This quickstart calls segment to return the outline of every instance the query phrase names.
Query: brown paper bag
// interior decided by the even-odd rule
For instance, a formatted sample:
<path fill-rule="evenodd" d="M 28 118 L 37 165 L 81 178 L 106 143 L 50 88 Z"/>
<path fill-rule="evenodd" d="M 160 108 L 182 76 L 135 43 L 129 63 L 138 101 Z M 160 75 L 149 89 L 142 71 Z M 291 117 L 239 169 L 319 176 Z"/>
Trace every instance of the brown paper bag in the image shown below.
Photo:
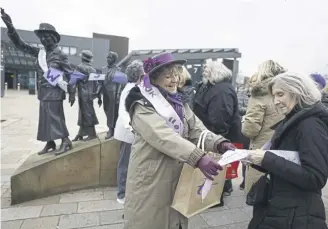
<path fill-rule="evenodd" d="M 201 188 L 205 181 L 205 177 L 201 171 L 198 168 L 194 169 L 191 165 L 185 164 L 182 170 L 178 184 L 175 193 L 174 199 L 171 207 L 173 208 L 188 218 L 189 218 L 211 207 L 220 203 L 220 199 L 223 189 L 225 181 L 226 171 L 226 166 L 221 172 L 220 170 L 219 175 L 214 177 L 214 180 L 210 191 L 202 203 L 201 194 Z"/>

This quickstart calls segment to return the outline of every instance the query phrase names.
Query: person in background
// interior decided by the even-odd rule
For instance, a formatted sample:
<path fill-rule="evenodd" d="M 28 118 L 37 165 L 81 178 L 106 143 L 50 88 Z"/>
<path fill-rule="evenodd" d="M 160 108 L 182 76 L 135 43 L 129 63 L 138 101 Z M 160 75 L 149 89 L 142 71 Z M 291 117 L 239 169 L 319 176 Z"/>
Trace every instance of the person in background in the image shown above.
<path fill-rule="evenodd" d="M 146 74 L 142 82 L 137 86 L 131 89 L 125 104 L 131 118 L 131 125 L 135 134 L 130 157 L 127 179 L 125 204 L 124 209 L 124 229 L 188 229 L 188 219 L 171 207 L 175 192 L 184 163 L 199 168 L 206 177 L 213 180 L 212 175 L 217 175 L 221 167 L 217 162 L 196 146 L 198 140 L 202 132 L 207 130 L 202 123 L 194 114 L 186 103 L 182 102 L 181 95 L 177 90 L 182 71 L 180 67 L 187 62 L 183 60 L 176 60 L 171 53 L 164 52 L 144 61 L 144 67 Z M 223 153 L 227 150 L 235 149 L 234 145 L 222 136 L 210 132 L 204 142 L 206 151 L 218 152 Z"/>
<path fill-rule="evenodd" d="M 118 163 L 117 172 L 117 179 L 118 187 L 117 198 L 117 202 L 123 204 L 125 203 L 125 190 L 127 173 L 129 161 L 131 150 L 131 145 L 134 139 L 133 129 L 130 125 L 130 117 L 128 113 L 125 108 L 125 102 L 126 98 L 130 91 L 140 80 L 143 75 L 144 75 L 143 64 L 141 60 L 135 60 L 127 67 L 126 72 L 128 78 L 128 82 L 122 91 L 119 104 L 118 117 L 115 128 L 114 134 L 114 138 L 121 141 L 120 148 L 120 155 Z"/>
<path fill-rule="evenodd" d="M 181 77 L 178 87 L 178 91 L 182 94 L 182 100 L 188 104 L 191 109 L 192 110 L 193 110 L 193 106 L 195 93 L 195 89 L 192 84 L 192 80 L 190 74 L 186 68 L 184 67 L 186 66 L 182 66 L 182 70 Z"/>
<path fill-rule="evenodd" d="M 249 83 L 251 87 L 251 95 L 248 103 L 247 110 L 242 123 L 242 133 L 250 139 L 250 144 L 249 149 L 260 149 L 266 142 L 270 140 L 274 132 L 275 131 L 270 128 L 284 118 L 284 114 L 279 114 L 277 110 L 273 105 L 271 97 L 268 90 L 268 86 L 272 79 L 279 74 L 284 73 L 286 70 L 276 62 L 269 60 L 260 64 L 256 73 L 250 78 Z M 245 188 L 245 193 L 248 193 L 253 183 L 257 181 L 259 177 L 263 174 L 248 166 L 246 169 L 246 177 L 244 181 L 240 186 Z"/>
<path fill-rule="evenodd" d="M 270 179 L 267 179 L 268 183 L 266 191 L 262 190 L 263 186 L 257 184 L 258 192 L 262 192 L 266 198 L 254 205 L 253 212 L 253 216 L 247 229 L 327 229 L 325 208 L 322 198 L 322 190 L 326 184 L 328 175 L 328 109 L 320 102 L 321 98 L 321 93 L 313 82 L 310 77 L 288 72 L 274 77 L 268 86 L 270 95 L 272 95 L 274 104 L 280 113 L 284 114 L 285 118 L 275 126 L 275 132 L 271 140 L 271 146 L 270 150 L 254 150 L 250 151 L 250 155 L 248 159 L 252 164 L 253 167 L 269 174 Z M 300 164 L 270 152 L 271 150 L 294 151 L 298 152 Z"/>
<path fill-rule="evenodd" d="M 242 139 L 241 130 L 241 118 L 239 113 L 237 93 L 231 83 L 232 73 L 224 64 L 218 61 L 208 60 L 205 63 L 203 75 L 203 84 L 201 85 L 196 93 L 194 100 L 194 113 L 203 123 L 206 127 L 214 133 L 219 134 L 230 140 L 232 143 L 241 143 Z M 231 180 L 227 180 L 224 189 L 224 195 L 229 195 L 233 191 Z M 223 195 L 221 198 L 221 204 L 217 206 L 224 206 Z"/>
<path fill-rule="evenodd" d="M 327 108 L 328 106 L 328 93 L 325 93 L 324 88 L 325 90 L 326 85 L 326 81 L 324 77 L 322 75 L 315 73 L 310 75 L 314 81 L 318 89 L 321 91 L 322 95 L 322 102 Z"/>

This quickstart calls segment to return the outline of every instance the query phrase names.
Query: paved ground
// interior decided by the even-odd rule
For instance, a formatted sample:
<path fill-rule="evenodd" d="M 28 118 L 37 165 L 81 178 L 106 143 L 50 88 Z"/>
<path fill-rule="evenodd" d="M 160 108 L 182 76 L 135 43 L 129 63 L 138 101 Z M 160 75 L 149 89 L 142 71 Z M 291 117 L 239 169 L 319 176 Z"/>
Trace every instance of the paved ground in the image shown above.
<path fill-rule="evenodd" d="M 1 120 L 6 119 L 1 124 L 1 219 L 1 229 L 77 229 L 81 228 L 88 229 L 119 229 L 123 227 L 121 218 L 122 212 L 122 206 L 115 201 L 116 197 L 116 193 L 114 188 L 104 188 L 83 190 L 70 193 L 66 193 L 32 201 L 20 205 L 10 206 L 10 176 L 20 164 L 24 162 L 29 155 L 34 153 L 42 148 L 43 144 L 36 141 L 36 136 L 38 116 L 38 103 L 36 96 L 28 95 L 28 91 L 7 91 L 5 97 L 1 99 Z M 244 204 L 245 200 L 243 193 L 237 188 L 241 180 L 234 180 L 234 190 L 233 195 L 225 199 L 225 207 L 217 209 L 211 209 L 190 219 L 190 229 L 245 229 L 250 218 L 252 209 Z M 79 129 L 76 124 L 77 118 L 77 104 L 70 108 L 66 100 L 65 103 L 65 111 L 68 128 L 73 138 Z M 105 120 L 105 116 L 102 109 L 95 106 L 100 125 L 97 126 L 97 132 L 101 132 L 106 131 Z M 328 187 L 324 192 L 326 197 L 328 197 Z M 324 198 L 325 204 L 328 203 L 328 199 Z"/>

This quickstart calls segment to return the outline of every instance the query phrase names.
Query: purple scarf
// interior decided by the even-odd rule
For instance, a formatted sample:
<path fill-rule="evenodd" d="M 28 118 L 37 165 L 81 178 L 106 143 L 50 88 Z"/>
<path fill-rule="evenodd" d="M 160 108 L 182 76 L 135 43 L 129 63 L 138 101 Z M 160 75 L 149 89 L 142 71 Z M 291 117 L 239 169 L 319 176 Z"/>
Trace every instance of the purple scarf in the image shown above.
<path fill-rule="evenodd" d="M 182 99 L 182 95 L 179 93 L 172 94 L 168 92 L 166 98 L 168 101 L 172 106 L 180 118 L 183 123 L 184 117 L 183 106 Z"/>

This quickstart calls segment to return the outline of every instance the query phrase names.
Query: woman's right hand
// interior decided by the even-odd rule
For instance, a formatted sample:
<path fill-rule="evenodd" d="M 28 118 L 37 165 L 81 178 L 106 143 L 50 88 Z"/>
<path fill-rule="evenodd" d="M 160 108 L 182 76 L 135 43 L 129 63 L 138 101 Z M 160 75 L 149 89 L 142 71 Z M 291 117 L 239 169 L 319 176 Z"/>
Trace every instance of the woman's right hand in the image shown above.
<path fill-rule="evenodd" d="M 197 166 L 203 173 L 208 179 L 213 180 L 213 176 L 219 175 L 218 174 L 218 170 L 222 170 L 223 169 L 218 163 L 218 162 L 213 159 L 209 156 L 207 155 L 205 155 L 198 161 Z"/>

